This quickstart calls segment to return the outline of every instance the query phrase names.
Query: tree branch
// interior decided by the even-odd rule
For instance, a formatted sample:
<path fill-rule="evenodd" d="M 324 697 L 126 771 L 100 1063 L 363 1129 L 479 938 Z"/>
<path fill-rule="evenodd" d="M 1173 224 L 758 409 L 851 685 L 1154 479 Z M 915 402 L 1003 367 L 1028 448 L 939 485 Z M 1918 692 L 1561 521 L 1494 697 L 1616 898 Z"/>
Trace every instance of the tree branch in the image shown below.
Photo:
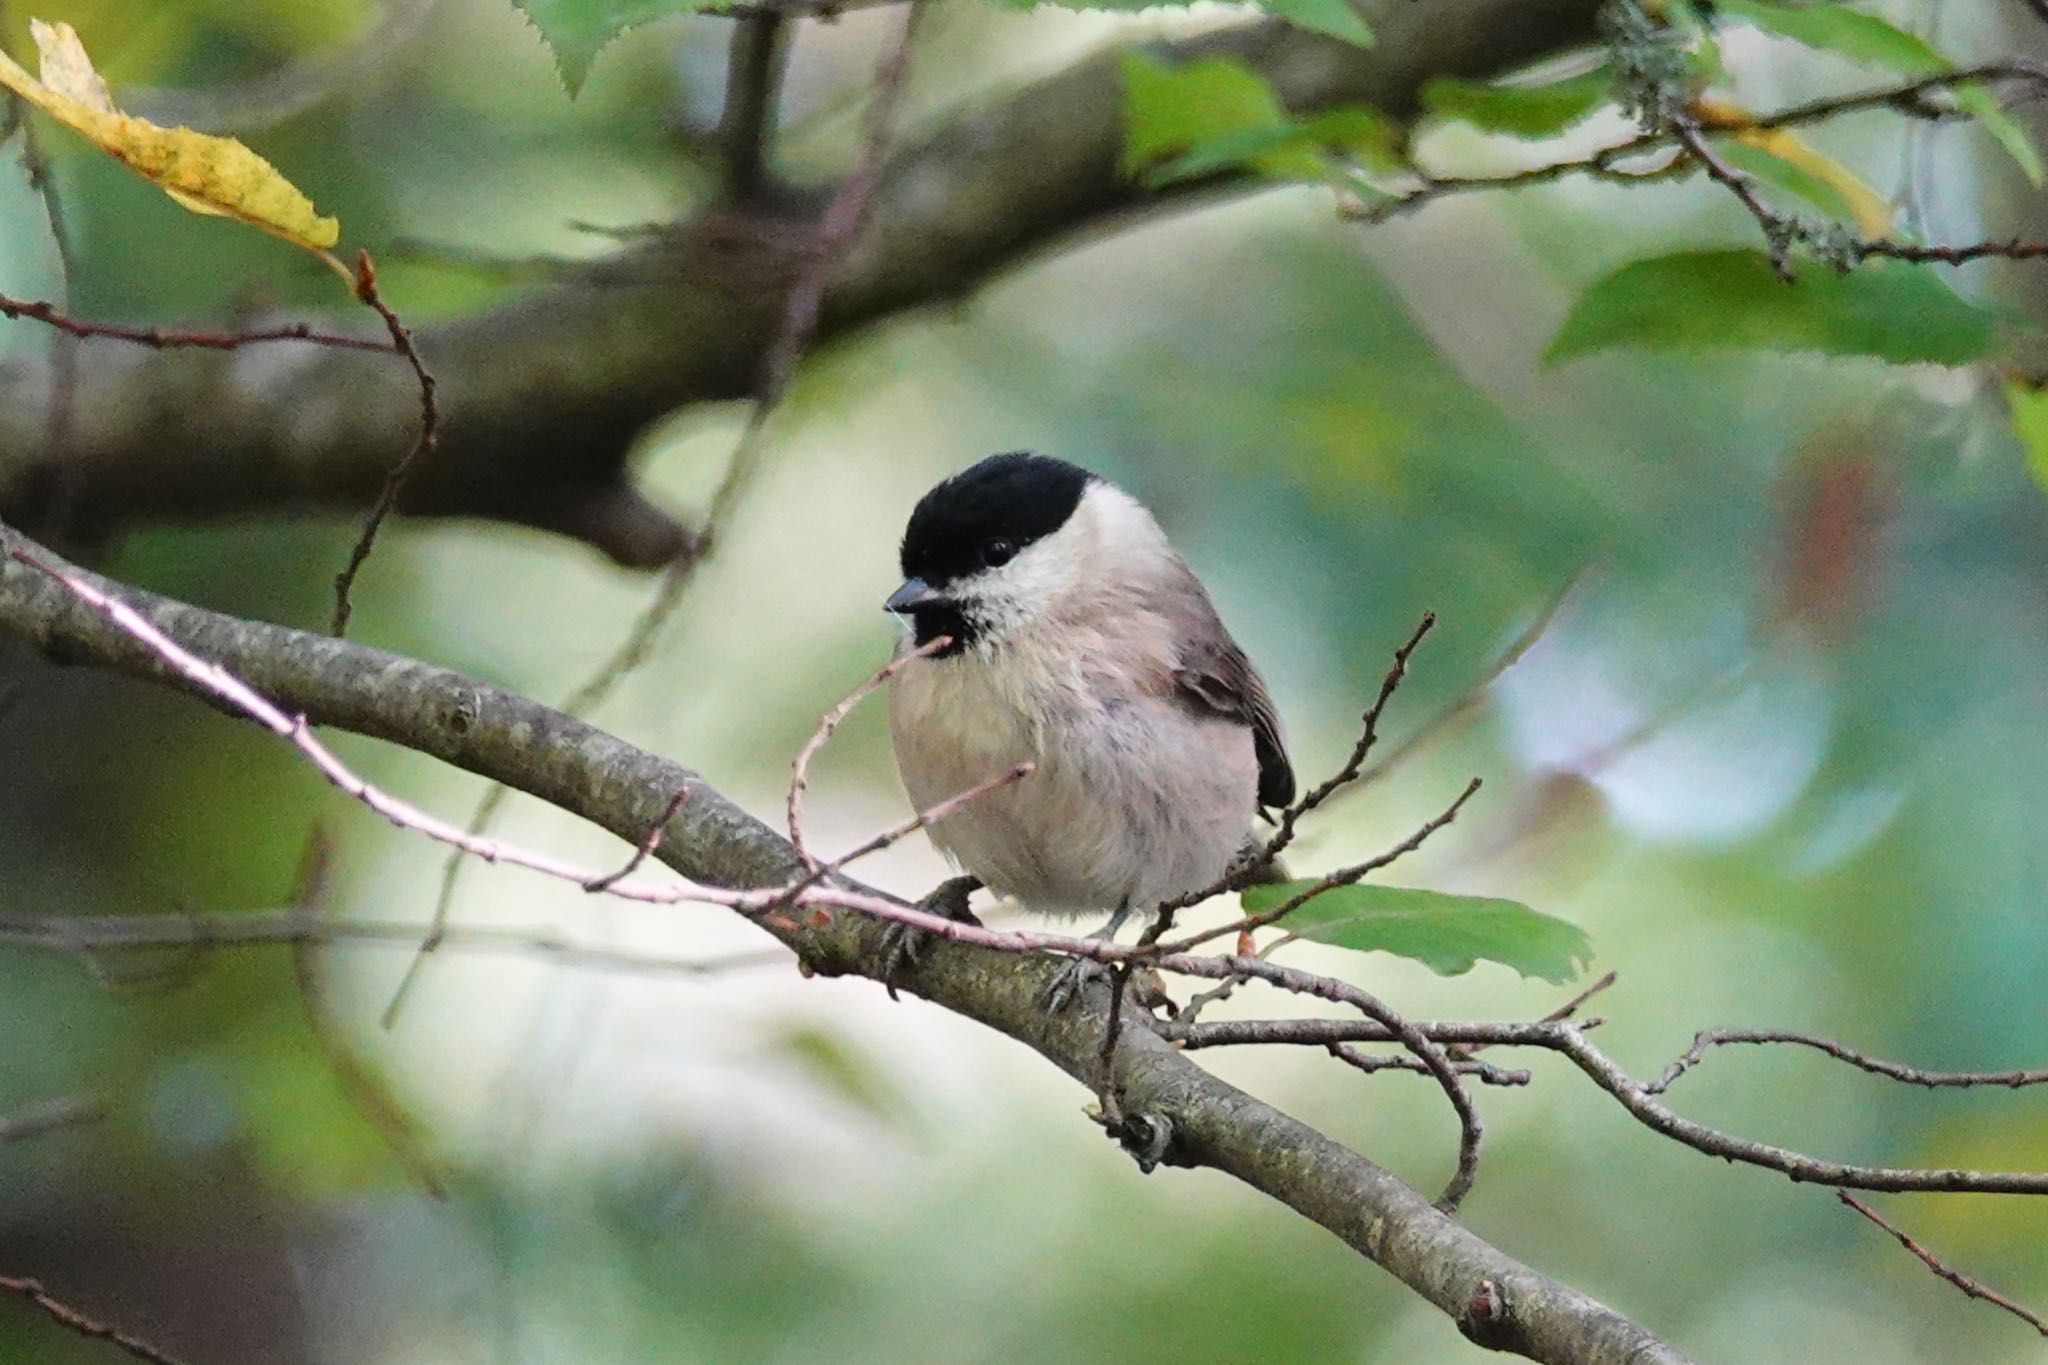
<path fill-rule="evenodd" d="M 396 742 L 544 799 L 638 845 L 684 789 L 654 856 L 694 881 L 715 887 L 775 888 L 803 878 L 805 867 L 788 841 L 734 806 L 691 771 L 537 703 L 459 674 L 336 639 L 223 615 L 107 582 L 38 553 L 63 571 L 124 600 L 170 638 L 310 721 Z M 1638 1325 L 1510 1257 L 1445 1215 L 1393 1174 L 1203 1070 L 1151 1027 L 1120 1029 L 1106 1067 L 1130 1141 L 1143 1139 L 1166 1164 L 1212 1168 L 1230 1174 L 1326 1227 L 1450 1315 L 1480 1344 L 1546 1361 L 1655 1363 L 1685 1359 Z M 897 985 L 1018 1040 L 1092 1088 L 1102 1077 L 1107 1001 L 1092 995 L 1056 1017 L 1038 1004 L 1056 964 L 959 942 L 936 942 L 897 976 Z M 0 630 L 29 640 L 53 659 L 109 668 L 218 702 L 205 680 L 182 671 L 41 571 L 0 559 Z M 889 965 L 883 923 L 864 915 L 757 918 L 814 972 L 881 977 Z"/>
<path fill-rule="evenodd" d="M 634 488 L 626 459 L 642 429 L 676 407 L 749 395 L 813 236 L 809 225 L 764 207 L 723 205 L 496 310 L 420 331 L 419 350 L 432 357 L 444 404 L 437 452 L 421 466 L 401 507 L 408 513 L 496 518 L 582 538 L 625 565 L 664 564 L 689 545 L 688 531 Z M 418 428 L 418 387 L 401 367 L 330 351 L 156 355 L 97 346 L 83 355 L 63 488 L 75 530 L 109 532 L 131 522 L 368 505 Z M 839 262 L 820 309 L 820 339 L 842 335 L 903 311 L 965 296 L 1032 254 L 1150 210 L 1205 201 L 1191 190 L 1239 190 L 1251 183 L 1220 178 L 1156 192 L 1121 172 L 1122 84 L 1114 51 L 967 112 L 893 155 L 880 176 L 871 224 Z M 1366 6 L 1380 42 L 1367 51 L 1268 21 L 1164 46 L 1169 56 L 1238 55 L 1260 71 L 1296 110 L 1367 101 L 1398 117 L 1415 111 L 1419 86 L 1434 74 L 1486 75 L 1592 40 L 1598 0 L 1461 0 L 1453 6 L 1378 0 Z M 41 423 L 54 379 L 47 360 L 27 359 L 0 370 L 0 518 L 32 526 L 54 496 Z"/>

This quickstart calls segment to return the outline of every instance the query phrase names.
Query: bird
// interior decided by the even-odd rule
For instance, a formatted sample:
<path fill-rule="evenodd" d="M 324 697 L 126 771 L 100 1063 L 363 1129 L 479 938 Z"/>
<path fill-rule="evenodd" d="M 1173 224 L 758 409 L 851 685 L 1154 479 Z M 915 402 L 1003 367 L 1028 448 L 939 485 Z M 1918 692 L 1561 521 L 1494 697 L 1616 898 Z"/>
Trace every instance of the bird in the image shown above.
<path fill-rule="evenodd" d="M 931 487 L 912 510 L 899 550 L 904 583 L 883 604 L 907 624 L 888 686 L 895 763 L 913 807 L 925 811 L 1009 768 L 1030 764 L 1030 772 L 937 819 L 927 829 L 934 844 L 962 873 L 926 899 L 929 907 L 969 920 L 966 897 L 983 887 L 1033 913 L 1062 919 L 1106 913 L 1110 919 L 1091 936 L 1111 940 L 1130 914 L 1211 887 L 1258 859 L 1258 818 L 1293 801 L 1296 787 L 1279 717 L 1264 681 L 1154 517 L 1129 493 L 1093 472 L 1052 456 L 1020 451 L 990 456 Z M 1077 958 L 1047 992 L 1049 1008 L 1063 1008 L 1098 966 Z"/>

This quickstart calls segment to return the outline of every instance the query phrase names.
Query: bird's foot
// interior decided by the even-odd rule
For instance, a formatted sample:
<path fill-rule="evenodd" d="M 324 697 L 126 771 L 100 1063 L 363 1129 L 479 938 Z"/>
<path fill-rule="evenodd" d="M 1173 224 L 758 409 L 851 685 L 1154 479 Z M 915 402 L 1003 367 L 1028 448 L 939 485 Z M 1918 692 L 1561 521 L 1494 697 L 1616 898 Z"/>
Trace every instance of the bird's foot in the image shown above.
<path fill-rule="evenodd" d="M 902 922 L 893 922 L 885 927 L 883 936 L 884 968 L 882 981 L 895 999 L 895 981 L 902 972 L 915 967 L 921 954 L 934 935 L 923 928 Z M 948 879 L 917 903 L 917 908 L 958 923 L 979 926 L 980 922 L 970 908 L 969 897 L 984 884 L 970 875 Z"/>
<path fill-rule="evenodd" d="M 1109 979 L 1109 969 L 1101 962 L 1089 957 L 1073 957 L 1063 963 L 1042 992 L 1040 1002 L 1045 1012 L 1058 1014 L 1073 1004 L 1092 983 Z M 1112 942 L 1128 914 L 1128 905 L 1120 906 L 1103 927 L 1087 936 L 1089 941 Z"/>
<path fill-rule="evenodd" d="M 1101 963 L 1091 958 L 1068 958 L 1062 963 L 1041 994 L 1040 1003 L 1045 1012 L 1052 1014 L 1061 1013 L 1076 1001 L 1091 984 L 1108 979 L 1108 969 Z"/>

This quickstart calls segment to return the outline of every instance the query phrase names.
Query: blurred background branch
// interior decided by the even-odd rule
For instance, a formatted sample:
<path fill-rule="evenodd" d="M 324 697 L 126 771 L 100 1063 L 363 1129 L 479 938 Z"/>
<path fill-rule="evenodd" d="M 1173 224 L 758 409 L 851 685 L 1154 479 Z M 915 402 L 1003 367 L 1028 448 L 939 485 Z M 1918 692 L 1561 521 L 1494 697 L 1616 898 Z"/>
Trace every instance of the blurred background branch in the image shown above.
<path fill-rule="evenodd" d="M 585 540 L 624 565 L 665 564 L 691 542 L 687 528 L 636 490 L 628 456 L 647 425 L 680 406 L 748 396 L 810 238 L 801 221 L 750 201 L 724 201 L 642 245 L 574 271 L 510 304 L 419 332 L 446 398 L 438 452 L 417 474 L 404 511 L 508 520 Z M 64 502 L 68 528 L 86 536 L 141 522 L 366 505 L 373 498 L 416 416 L 418 393 L 402 376 L 334 354 L 199 360 L 96 349 L 80 368 Z M 820 336 L 831 338 L 918 306 L 958 301 L 1024 257 L 1167 204 L 1207 202 L 1184 186 L 1151 191 L 1119 170 L 1123 90 L 1112 51 L 948 119 L 884 166 L 869 228 L 837 267 L 821 301 Z M 1379 43 L 1366 50 L 1269 21 L 1167 45 L 1182 58 L 1234 54 L 1265 75 L 1293 110 L 1364 100 L 1397 116 L 1415 108 L 1418 89 L 1433 76 L 1485 76 L 1591 40 L 1596 0 L 1464 0 L 1448 8 L 1385 0 L 1370 7 Z M 44 363 L 21 358 L 0 369 L 0 516 L 32 530 L 51 512 L 40 425 L 55 378 Z M 1255 183 L 1221 174 L 1195 187 L 1214 191 Z M 743 100 L 734 110 L 735 129 L 761 127 Z"/>

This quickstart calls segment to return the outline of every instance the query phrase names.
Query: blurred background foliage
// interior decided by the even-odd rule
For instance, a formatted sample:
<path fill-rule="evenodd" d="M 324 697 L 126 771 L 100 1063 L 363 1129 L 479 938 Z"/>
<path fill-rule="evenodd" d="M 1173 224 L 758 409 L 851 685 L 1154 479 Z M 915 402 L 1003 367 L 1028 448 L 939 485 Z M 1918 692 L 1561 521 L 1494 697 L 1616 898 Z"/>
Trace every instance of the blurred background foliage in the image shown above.
<path fill-rule="evenodd" d="M 1551 631 L 1464 723 L 1315 829 L 1298 862 L 1315 869 L 1396 841 L 1476 773 L 1488 789 L 1398 880 L 1520 899 L 1585 927 L 1621 983 L 1599 1001 L 1608 1050 L 1648 1073 L 1711 1024 L 1803 1027 L 1930 1067 L 2038 1066 L 2047 1040 L 2048 508 L 2006 427 L 1995 374 L 1783 355 L 1607 353 L 1546 367 L 1541 354 L 1579 288 L 1629 258 L 1753 239 L 1753 225 L 1710 189 L 1565 186 L 1443 203 L 1377 228 L 1340 221 L 1320 188 L 1282 189 L 1117 232 L 1009 274 L 956 308 L 902 319 L 813 356 L 774 427 L 764 476 L 656 656 L 599 718 L 768 814 L 815 715 L 887 654 L 894 543 L 909 504 L 933 479 L 995 448 L 1053 450 L 1115 476 L 1156 509 L 1272 681 L 1305 772 L 1333 765 L 1393 646 L 1427 607 L 1443 617 L 1396 706 L 1395 739 L 1473 687 L 1503 644 L 1570 585 Z M 315 1041 L 284 950 L 96 960 L 0 949 L 0 1115 L 68 1094 L 101 1099 L 101 1122 L 0 1148 L 0 1271 L 24 1274 L 200 1363 L 1477 1359 L 1439 1315 L 1318 1230 L 1210 1173 L 1140 1176 L 1079 1112 L 1087 1096 L 1020 1048 L 867 983 L 811 981 L 718 912 L 599 904 L 510 870 L 476 867 L 454 909 L 462 923 L 525 926 L 712 964 L 704 974 L 611 972 L 449 950 L 391 1033 L 376 1026 L 404 953 L 342 946 L 319 955 L 333 1018 L 413 1113 L 452 1197 L 429 1199 L 346 1095 Z M 440 0 L 365 59 L 352 49 L 391 17 L 365 0 L 36 0 L 40 16 L 72 20 L 118 89 L 244 134 L 384 261 L 385 294 L 414 322 L 485 307 L 614 242 L 586 229 L 668 220 L 709 195 L 726 21 L 649 24 L 609 48 L 572 104 L 536 34 L 505 0 Z M 1489 1155 L 1464 1217 L 1510 1252 L 1620 1307 L 1704 1360 L 2032 1360 L 2025 1329 L 1956 1296 L 1822 1193 L 1663 1143 L 1542 1057 L 1529 1090 L 1484 1092 Z M 21 690 L 0 726 L 0 910 L 8 916 L 247 910 L 286 904 L 311 831 L 332 832 L 338 915 L 415 919 L 433 902 L 440 855 L 351 808 L 266 737 L 172 696 L 8 651 L 0 675 Z M 358 593 L 358 638 L 558 698 L 611 647 L 653 586 L 572 544 L 496 525 L 400 523 Z M 1687 1113 L 1820 1154 L 1877 1162 L 2048 1167 L 2048 1094 L 1913 1092 L 1800 1056 L 1721 1056 L 1677 1093 Z M 253 306 L 347 312 L 324 270 L 285 246 L 177 212 L 118 167 L 53 134 L 57 177 L 81 247 L 76 311 L 129 320 L 198 320 Z M 105 572 L 230 611 L 315 626 L 354 526 L 328 518 L 133 532 L 103 555 Z M 2048 218 L 1995 148 L 1948 125 L 1911 132 L 1880 115 L 1817 137 L 1946 238 L 2046 233 Z M 1448 1169 L 1454 1129 L 1438 1095 L 1412 1077 L 1357 1078 L 1316 1055 L 1215 1055 L 1217 1067 L 1427 1187 Z M 1218 18 L 1033 15 L 944 3 L 918 59 L 910 107 L 925 118 L 1106 41 Z M 866 12 L 804 27 L 789 80 L 788 165 L 840 165 L 857 131 L 858 93 L 896 19 Z M 2024 1200 L 1918 1197 L 1885 1205 L 1945 1252 L 2021 1298 L 2048 1299 L 2048 1214 Z M 1308 954 L 1421 1017 L 1531 1017 L 1562 994 L 1492 965 L 1442 980 L 1407 962 Z M 901 812 L 879 708 L 858 713 L 817 774 L 812 817 L 826 846 L 848 844 Z M 660 497 L 689 507 L 714 483 L 741 414 L 697 409 L 666 425 L 639 460 Z M 18 176 L 0 176 L 0 289 L 49 298 L 61 287 L 38 205 Z M 1960 59 L 2042 42 L 2019 6 L 1894 7 Z M 434 810 L 462 812 L 478 786 L 421 758 L 342 740 L 351 759 Z M 1731 36 L 1760 100 L 1848 84 L 1850 70 Z M 0 1360 L 97 1362 L 106 1354 L 14 1306 L 0 1309 Z M 2011 313 L 2042 315 L 2038 271 L 1973 266 L 1958 288 Z M 618 845 L 527 805 L 504 832 L 601 862 Z M 1527 147 L 1451 129 L 1441 150 L 1482 171 L 1526 163 Z M 875 860 L 876 880 L 917 892 L 941 871 L 921 844 Z M 314 97 L 237 102 L 283 69 Z M 49 344 L 25 322 L 0 330 L 7 353 Z"/>

